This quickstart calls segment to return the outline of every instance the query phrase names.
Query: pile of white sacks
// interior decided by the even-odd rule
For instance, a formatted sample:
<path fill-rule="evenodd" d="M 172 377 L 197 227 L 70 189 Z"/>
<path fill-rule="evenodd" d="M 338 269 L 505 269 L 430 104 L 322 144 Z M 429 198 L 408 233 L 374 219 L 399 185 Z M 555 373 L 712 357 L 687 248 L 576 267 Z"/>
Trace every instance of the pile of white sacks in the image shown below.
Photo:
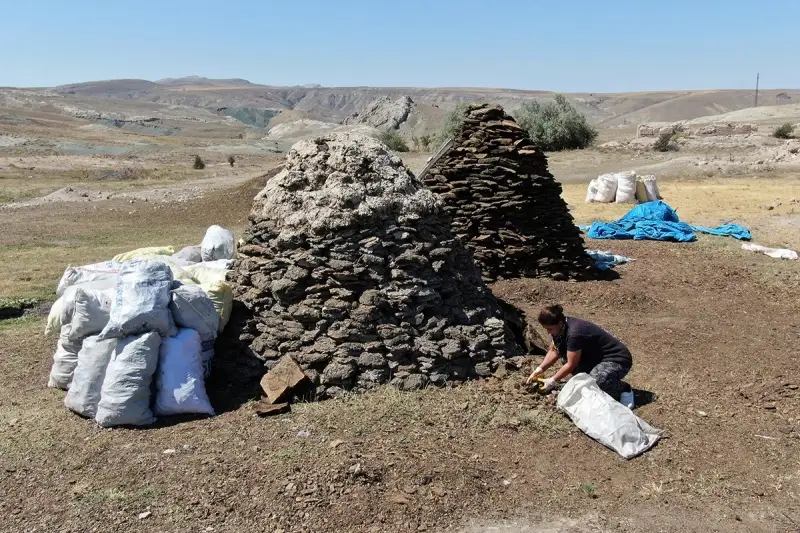
<path fill-rule="evenodd" d="M 662 198 L 658 189 L 656 178 L 654 175 L 637 176 L 635 171 L 603 174 L 592 180 L 588 186 L 586 202 L 613 203 L 640 203 L 659 200 Z"/>
<path fill-rule="evenodd" d="M 205 387 L 215 340 L 227 323 L 232 303 L 232 289 L 225 280 L 235 249 L 234 234 L 217 225 L 207 230 L 201 246 L 188 247 L 173 255 L 171 247 L 145 248 L 117 256 L 113 260 L 87 266 L 67 268 L 57 288 L 58 298 L 48 320 L 48 331 L 60 331 L 48 386 L 68 390 L 64 402 L 67 408 L 82 416 L 93 419 L 102 427 L 152 424 L 157 416 L 192 414 L 214 415 Z"/>

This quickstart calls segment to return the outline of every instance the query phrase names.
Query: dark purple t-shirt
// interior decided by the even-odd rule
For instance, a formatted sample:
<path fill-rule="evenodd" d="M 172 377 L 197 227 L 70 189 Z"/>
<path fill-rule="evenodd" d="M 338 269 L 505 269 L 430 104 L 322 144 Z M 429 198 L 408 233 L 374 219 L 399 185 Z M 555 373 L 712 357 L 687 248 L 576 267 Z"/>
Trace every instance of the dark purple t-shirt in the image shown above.
<path fill-rule="evenodd" d="M 566 317 L 566 324 L 561 333 L 554 338 L 554 343 L 563 362 L 566 362 L 566 355 L 568 351 L 581 351 L 580 363 L 574 373 L 588 372 L 600 362 L 615 362 L 628 368 L 632 367 L 632 356 L 627 347 L 615 337 L 597 325 L 581 319 L 572 317 Z"/>

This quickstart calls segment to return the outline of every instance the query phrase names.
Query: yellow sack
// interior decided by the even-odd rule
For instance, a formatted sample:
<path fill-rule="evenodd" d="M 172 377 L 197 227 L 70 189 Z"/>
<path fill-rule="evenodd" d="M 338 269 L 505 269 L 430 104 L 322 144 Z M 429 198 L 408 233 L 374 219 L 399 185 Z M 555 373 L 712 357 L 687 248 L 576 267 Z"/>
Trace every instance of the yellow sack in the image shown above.
<path fill-rule="evenodd" d="M 211 267 L 202 263 L 195 264 L 184 267 L 184 270 L 195 279 L 201 286 L 210 284 L 221 281 L 226 281 L 226 276 L 229 271 L 230 270 L 221 268 Z"/>
<path fill-rule="evenodd" d="M 215 281 L 208 284 L 200 284 L 200 286 L 206 293 L 213 303 L 215 308 L 220 316 L 219 332 L 223 331 L 230 318 L 233 301 L 233 293 L 231 285 L 224 281 Z"/>
<path fill-rule="evenodd" d="M 162 247 L 146 247 L 119 254 L 114 257 L 113 260 L 119 262 L 123 262 L 138 258 L 157 256 L 171 256 L 176 252 L 173 246 L 164 246 Z"/>
<path fill-rule="evenodd" d="M 198 280 L 193 276 L 183 267 L 166 262 L 172 272 L 174 280 L 179 281 L 185 284 L 195 285 L 199 284 Z"/>
<path fill-rule="evenodd" d="M 45 335 L 48 335 L 53 332 L 60 332 L 61 326 L 61 315 L 63 304 L 63 300 L 60 296 L 53 304 L 48 315 L 45 331 Z"/>
<path fill-rule="evenodd" d="M 643 179 L 637 179 L 635 193 L 635 198 L 641 203 L 647 202 L 647 197 L 645 185 Z"/>

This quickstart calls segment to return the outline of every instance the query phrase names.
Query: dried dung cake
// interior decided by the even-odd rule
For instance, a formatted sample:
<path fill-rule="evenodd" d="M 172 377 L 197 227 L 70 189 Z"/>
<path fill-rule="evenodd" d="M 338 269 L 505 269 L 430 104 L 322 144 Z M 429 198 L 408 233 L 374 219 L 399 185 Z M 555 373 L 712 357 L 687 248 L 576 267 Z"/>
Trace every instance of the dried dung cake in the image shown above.
<path fill-rule="evenodd" d="M 445 213 L 451 217 L 453 232 L 464 241 L 472 251 L 485 279 L 491 281 L 501 278 L 534 277 L 544 276 L 559 279 L 590 279 L 597 275 L 594 263 L 586 254 L 582 238 L 561 195 L 562 187 L 548 171 L 546 156 L 534 146 L 527 133 L 500 106 L 484 104 L 468 108 L 464 122 L 448 149 L 420 176 L 425 185 L 441 197 L 445 205 Z"/>
<path fill-rule="evenodd" d="M 314 384 L 318 396 L 334 396 L 343 390 L 371 388 L 387 381 L 406 390 L 489 374 L 525 351 L 503 319 L 503 308 L 482 280 L 471 255 L 441 217 L 441 200 L 429 190 L 379 141 L 355 133 L 339 133 L 297 143 L 288 154 L 285 168 L 257 195 L 231 279 L 238 304 L 233 323 L 246 350 L 270 368 L 284 355 L 290 355 Z"/>

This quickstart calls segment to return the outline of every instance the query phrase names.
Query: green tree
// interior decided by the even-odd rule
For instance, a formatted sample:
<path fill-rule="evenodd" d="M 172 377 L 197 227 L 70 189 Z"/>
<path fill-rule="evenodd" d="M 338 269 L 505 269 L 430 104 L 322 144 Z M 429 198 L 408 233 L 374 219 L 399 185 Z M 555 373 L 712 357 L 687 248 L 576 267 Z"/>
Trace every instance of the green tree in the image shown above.
<path fill-rule="evenodd" d="M 197 155 L 196 154 L 193 166 L 194 169 L 201 170 L 205 168 L 205 164 L 201 157 Z"/>
<path fill-rule="evenodd" d="M 548 102 L 543 105 L 537 101 L 530 102 L 523 104 L 516 114 L 516 119 L 519 125 L 527 130 L 533 142 L 542 149 L 546 151 L 556 151 L 586 148 L 594 142 L 597 136 L 597 131 L 587 122 L 586 117 L 567 101 L 563 95 L 555 94 L 555 102 Z"/>

